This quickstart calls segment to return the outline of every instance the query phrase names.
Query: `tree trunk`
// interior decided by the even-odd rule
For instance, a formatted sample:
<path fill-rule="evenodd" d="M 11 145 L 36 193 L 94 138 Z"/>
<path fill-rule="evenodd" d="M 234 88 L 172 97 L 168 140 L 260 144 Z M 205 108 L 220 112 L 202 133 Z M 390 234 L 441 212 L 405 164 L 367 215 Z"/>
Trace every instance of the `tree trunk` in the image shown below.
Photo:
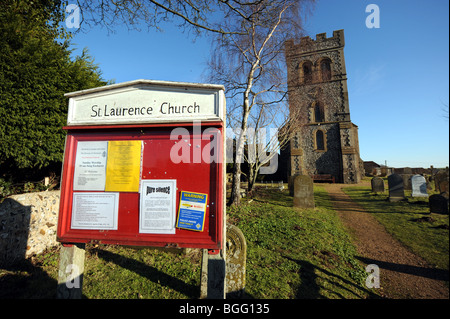
<path fill-rule="evenodd" d="M 247 193 L 249 194 L 253 189 L 255 177 L 255 166 L 253 163 L 249 163 L 249 169 L 248 182 Z"/>
<path fill-rule="evenodd" d="M 247 130 L 247 125 L 248 112 L 244 112 L 244 114 L 247 113 L 246 116 L 244 115 L 241 132 L 240 136 L 237 143 L 236 150 L 236 154 L 234 166 L 232 184 L 231 197 L 228 205 L 240 205 L 240 191 L 241 169 L 241 159 L 243 159 L 244 146 L 245 142 L 245 137 Z"/>
<path fill-rule="evenodd" d="M 249 166 L 249 171 L 248 190 L 247 188 L 248 193 L 252 192 L 254 188 L 256 181 L 256 180 L 258 173 L 258 165 L 256 164 L 254 164 Z"/>
<path fill-rule="evenodd" d="M 244 147 L 245 141 L 245 137 L 247 133 L 247 124 L 249 113 L 249 103 L 248 94 L 245 94 L 244 97 L 243 116 L 240 136 L 237 142 L 236 151 L 236 156 L 234 165 L 232 185 L 231 196 L 229 201 L 229 205 L 240 205 L 240 190 L 241 168 L 241 159 L 243 159 Z M 247 90 L 250 91 L 250 89 Z"/>
<path fill-rule="evenodd" d="M 228 205 L 239 205 L 240 203 L 240 188 L 241 164 L 236 161 L 235 162 L 233 172 L 232 184 L 231 195 Z"/>
<path fill-rule="evenodd" d="M 236 206 L 240 204 L 240 188 L 241 168 L 241 164 L 240 162 L 243 158 L 245 139 L 247 132 L 248 119 L 250 112 L 250 103 L 249 98 L 251 89 L 253 85 L 253 80 L 255 71 L 260 62 L 260 58 L 256 58 L 258 59 L 253 63 L 248 75 L 247 80 L 247 84 L 245 92 L 243 94 L 243 115 L 241 125 L 241 130 L 239 139 L 237 143 L 236 150 L 235 167 L 234 165 L 233 180 L 231 194 L 229 205 L 236 205 Z"/>

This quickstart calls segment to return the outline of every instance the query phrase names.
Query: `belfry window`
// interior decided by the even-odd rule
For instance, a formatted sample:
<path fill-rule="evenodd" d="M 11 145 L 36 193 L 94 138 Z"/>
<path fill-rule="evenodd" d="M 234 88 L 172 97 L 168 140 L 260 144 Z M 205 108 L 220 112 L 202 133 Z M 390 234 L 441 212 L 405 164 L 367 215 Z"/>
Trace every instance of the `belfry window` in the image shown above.
<path fill-rule="evenodd" d="M 302 67 L 303 75 L 303 82 L 306 83 L 311 83 L 312 81 L 312 63 L 308 61 L 304 63 L 303 63 Z"/>
<path fill-rule="evenodd" d="M 331 80 L 331 62 L 329 59 L 325 59 L 320 62 L 320 66 L 321 76 L 322 81 L 326 81 Z"/>

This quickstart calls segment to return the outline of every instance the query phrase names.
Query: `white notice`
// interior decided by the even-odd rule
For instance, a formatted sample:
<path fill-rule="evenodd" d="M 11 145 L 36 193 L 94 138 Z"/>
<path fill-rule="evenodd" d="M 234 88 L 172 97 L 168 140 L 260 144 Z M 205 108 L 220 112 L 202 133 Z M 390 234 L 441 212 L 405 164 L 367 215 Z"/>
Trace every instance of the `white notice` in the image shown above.
<path fill-rule="evenodd" d="M 141 180 L 140 199 L 139 233 L 170 234 L 175 234 L 176 201 L 176 180 Z"/>
<path fill-rule="evenodd" d="M 73 199 L 72 212 L 71 229 L 81 229 L 104 230 L 118 230 L 118 217 L 119 197 L 119 193 L 100 193 L 96 192 L 90 193 L 84 192 L 82 193 L 73 193 Z"/>
<path fill-rule="evenodd" d="M 73 190 L 80 190 L 105 191 L 106 165 L 108 146 L 108 141 L 98 141 L 90 142 L 84 141 L 86 142 L 78 142 L 76 155 Z"/>

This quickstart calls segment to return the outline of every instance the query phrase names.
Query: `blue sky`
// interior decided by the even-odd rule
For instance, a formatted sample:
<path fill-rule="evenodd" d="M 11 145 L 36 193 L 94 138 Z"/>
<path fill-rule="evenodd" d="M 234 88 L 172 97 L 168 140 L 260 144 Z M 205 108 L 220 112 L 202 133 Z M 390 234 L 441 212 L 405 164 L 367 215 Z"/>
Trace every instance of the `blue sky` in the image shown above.
<path fill-rule="evenodd" d="M 351 119 L 359 128 L 360 155 L 362 159 L 396 167 L 430 167 L 444 167 L 449 165 L 449 122 L 444 116 L 443 106 L 449 104 L 449 2 L 445 0 L 318 0 L 312 13 L 304 24 L 308 35 L 314 38 L 316 34 L 325 32 L 331 37 L 333 30 L 344 29 L 346 44 L 344 51 L 346 61 Z M 204 82 L 202 75 L 206 68 L 206 59 L 210 52 L 210 44 L 206 38 L 198 38 L 194 41 L 175 27 L 166 24 L 163 32 L 153 31 L 129 31 L 125 28 L 117 28 L 115 34 L 108 34 L 106 29 L 92 29 L 85 33 L 79 32 L 73 37 L 74 54 L 79 54 L 83 48 L 87 47 L 102 71 L 105 79 L 115 79 L 116 83 L 144 78 L 158 80 L 194 82 Z M 372 3 L 380 8 L 380 28 L 366 28 L 366 6 Z"/>

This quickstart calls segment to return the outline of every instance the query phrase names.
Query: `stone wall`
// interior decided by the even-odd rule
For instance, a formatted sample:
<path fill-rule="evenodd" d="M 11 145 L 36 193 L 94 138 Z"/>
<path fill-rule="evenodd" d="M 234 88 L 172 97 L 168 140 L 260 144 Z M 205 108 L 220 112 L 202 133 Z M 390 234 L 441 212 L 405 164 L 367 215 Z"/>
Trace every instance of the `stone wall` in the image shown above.
<path fill-rule="evenodd" d="M 56 234 L 60 196 L 60 191 L 50 191 L 48 192 L 43 192 L 14 195 L 7 198 L 0 204 L 0 266 L 7 266 L 36 254 L 43 252 L 46 249 L 57 245 L 56 238 Z"/>

